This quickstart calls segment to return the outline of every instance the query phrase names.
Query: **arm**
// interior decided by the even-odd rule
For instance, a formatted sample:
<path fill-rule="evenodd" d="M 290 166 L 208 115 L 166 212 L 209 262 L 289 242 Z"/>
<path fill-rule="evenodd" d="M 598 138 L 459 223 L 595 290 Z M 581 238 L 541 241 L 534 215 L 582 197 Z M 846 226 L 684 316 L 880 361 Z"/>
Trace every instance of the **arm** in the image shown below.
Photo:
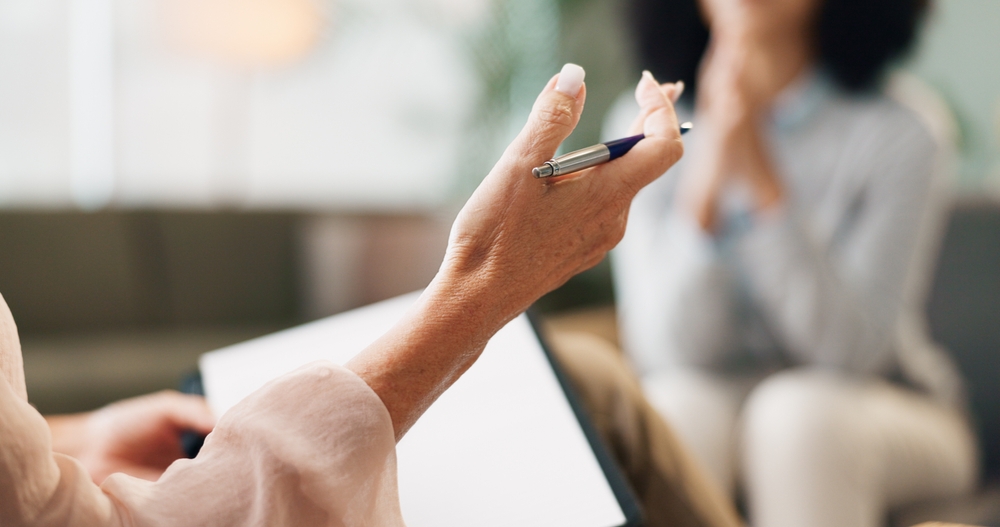
<path fill-rule="evenodd" d="M 836 247 L 825 249 L 811 234 L 799 212 L 792 205 L 761 219 L 736 245 L 754 295 L 762 305 L 776 331 L 790 352 L 801 362 L 833 366 L 860 372 L 878 371 L 888 358 L 896 322 L 904 299 L 904 290 L 913 260 L 929 257 L 916 252 L 923 217 L 929 207 L 936 207 L 932 177 L 936 148 L 932 139 L 915 123 L 907 129 L 881 132 L 891 138 L 874 147 L 877 155 L 869 156 L 856 166 L 858 171 L 868 172 L 868 185 L 859 197 L 863 201 L 857 216 Z"/>
<path fill-rule="evenodd" d="M 636 91 L 641 110 L 632 133 L 644 132 L 648 136 L 620 160 L 550 182 L 536 180 L 530 176 L 531 168 L 550 158 L 575 125 L 583 108 L 585 89 L 574 85 L 559 92 L 554 78 L 537 99 L 528 123 L 462 210 L 453 227 L 446 257 L 439 272 L 405 320 L 346 365 L 369 384 L 388 409 L 398 439 L 402 436 L 430 404 L 476 360 L 491 336 L 539 297 L 564 283 L 571 276 L 598 263 L 623 236 L 629 205 L 638 190 L 656 178 L 680 158 L 683 149 L 674 112 L 667 93 L 650 77 L 644 77 Z"/>
<path fill-rule="evenodd" d="M 98 489 L 78 461 L 55 452 L 44 420 L 11 385 L 24 378 L 20 367 L 0 375 L 0 519 L 2 525 L 117 525 L 125 516 L 137 524 L 290 525 L 323 525 L 337 518 L 352 524 L 402 525 L 395 486 L 394 438 L 400 438 L 424 410 L 474 362 L 492 334 L 538 298 L 581 270 L 596 264 L 621 237 L 631 197 L 680 158 L 682 147 L 672 106 L 659 86 L 648 78 L 638 91 L 643 110 L 637 126 L 649 136 L 619 161 L 553 181 L 536 181 L 529 170 L 551 156 L 576 123 L 583 105 L 583 90 L 572 95 L 556 91 L 554 80 L 541 94 L 527 126 L 458 216 L 441 271 L 406 318 L 351 362 L 348 370 L 328 363 L 315 363 L 268 383 L 224 415 L 195 460 L 176 460 L 154 484 L 114 473 Z M 0 367 L 8 368 L 21 353 L 8 345 L 13 324 L 5 305 L 0 302 Z"/>

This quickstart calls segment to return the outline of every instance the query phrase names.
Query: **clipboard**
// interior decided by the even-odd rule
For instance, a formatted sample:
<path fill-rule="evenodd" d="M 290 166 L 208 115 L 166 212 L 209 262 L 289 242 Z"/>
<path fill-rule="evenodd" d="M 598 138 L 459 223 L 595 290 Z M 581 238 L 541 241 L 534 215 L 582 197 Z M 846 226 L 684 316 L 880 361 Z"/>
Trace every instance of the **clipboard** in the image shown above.
<path fill-rule="evenodd" d="M 543 338 L 536 316 L 520 315 L 495 335 L 479 359 L 418 421 L 397 446 L 400 504 L 408 527 L 508 527 L 638 527 L 642 522 L 640 508 L 624 477 L 606 449 Z M 311 361 L 323 359 L 344 363 L 390 328 L 415 301 L 419 291 L 204 354 L 199 363 L 206 398 L 218 416 L 268 381 Z"/>

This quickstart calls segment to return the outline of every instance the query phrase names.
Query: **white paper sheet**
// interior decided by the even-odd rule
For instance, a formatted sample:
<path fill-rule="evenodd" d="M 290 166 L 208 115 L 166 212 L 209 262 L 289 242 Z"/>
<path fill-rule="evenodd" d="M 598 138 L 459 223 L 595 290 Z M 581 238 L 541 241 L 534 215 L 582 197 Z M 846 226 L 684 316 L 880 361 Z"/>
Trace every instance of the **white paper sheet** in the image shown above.
<path fill-rule="evenodd" d="M 587 441 L 526 317 L 522 315 L 503 328 L 490 342 L 479 361 L 430 408 L 397 446 L 401 507 L 408 527 L 610 527 L 625 524 L 625 517 Z M 203 355 L 200 365 L 208 402 L 219 415 L 268 381 L 313 360 L 324 359 L 343 364 L 388 329 L 414 302 L 418 294 L 413 293 Z"/>

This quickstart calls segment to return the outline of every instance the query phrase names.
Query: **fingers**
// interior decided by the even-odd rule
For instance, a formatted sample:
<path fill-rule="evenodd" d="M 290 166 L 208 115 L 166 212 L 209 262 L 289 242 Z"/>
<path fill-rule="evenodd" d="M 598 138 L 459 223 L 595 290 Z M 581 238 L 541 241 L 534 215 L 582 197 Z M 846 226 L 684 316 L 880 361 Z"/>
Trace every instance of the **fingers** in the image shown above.
<path fill-rule="evenodd" d="M 622 178 L 636 191 L 658 177 L 677 161 L 683 153 L 683 144 L 680 138 L 679 126 L 674 111 L 672 98 L 679 96 L 683 89 L 683 84 L 679 88 L 675 85 L 669 89 L 657 82 L 648 71 L 645 71 L 637 86 L 635 95 L 640 107 L 640 113 L 630 133 L 634 134 L 643 133 L 647 137 L 638 143 L 623 159 L 623 163 L 618 165 Z"/>
<path fill-rule="evenodd" d="M 670 98 L 673 94 L 673 88 L 667 89 L 659 84 L 648 70 L 644 70 L 635 91 L 635 97 L 641 109 L 649 113 L 657 109 L 668 106 L 672 106 L 672 102 Z"/>
<path fill-rule="evenodd" d="M 558 75 L 553 77 L 536 100 L 527 123 L 512 145 L 510 152 L 514 159 L 521 160 L 532 167 L 552 158 L 560 144 L 568 137 L 577 124 L 583 109 L 586 90 L 583 83 L 585 70 L 574 64 L 566 64 Z"/>
<path fill-rule="evenodd" d="M 660 89 L 671 102 L 672 105 L 677 103 L 677 102 L 683 94 L 685 89 L 685 83 L 680 80 L 674 83 L 664 83 L 659 85 Z M 652 109 L 641 108 L 639 113 L 630 125 L 628 135 L 635 135 L 643 132 L 644 121 Z M 643 76 L 640 80 L 644 79 L 647 75 L 652 79 L 652 74 L 644 70 Z M 642 86 L 642 82 L 637 87 L 637 91 Z"/>
<path fill-rule="evenodd" d="M 683 93 L 685 88 L 685 83 L 681 80 L 674 83 L 666 83 L 660 84 L 660 88 L 668 99 L 675 105 L 678 101 Z"/>
<path fill-rule="evenodd" d="M 171 424 L 180 430 L 188 429 L 204 433 L 211 432 L 215 425 L 216 419 L 204 398 L 200 396 L 184 394 L 172 391 L 164 391 L 155 395 L 157 408 Z"/>
<path fill-rule="evenodd" d="M 575 98 L 583 84 L 585 76 L 585 72 L 582 67 L 571 63 L 565 64 L 560 73 L 555 88 L 555 90 Z"/>

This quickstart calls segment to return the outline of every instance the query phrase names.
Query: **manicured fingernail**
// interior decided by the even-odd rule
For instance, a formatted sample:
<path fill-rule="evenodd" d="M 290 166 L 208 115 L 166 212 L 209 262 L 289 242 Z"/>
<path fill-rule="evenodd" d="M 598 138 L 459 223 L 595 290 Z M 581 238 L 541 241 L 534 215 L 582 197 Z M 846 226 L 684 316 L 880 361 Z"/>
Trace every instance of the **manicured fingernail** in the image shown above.
<path fill-rule="evenodd" d="M 655 100 L 666 96 L 663 90 L 652 75 L 648 70 L 643 70 L 640 80 L 637 84 L 635 91 L 636 100 L 640 105 L 645 107 L 647 103 L 654 104 L 652 99 L 649 98 L 651 94 L 659 94 L 659 98 L 654 96 Z"/>
<path fill-rule="evenodd" d="M 576 97 L 580 90 L 584 81 L 585 73 L 584 69 L 580 66 L 572 63 L 566 63 L 563 67 L 559 75 L 555 89 L 572 97 Z"/>
<path fill-rule="evenodd" d="M 680 98 L 684 91 L 685 87 L 684 81 L 680 80 L 675 83 L 674 94 L 672 100 L 675 104 Z"/>

